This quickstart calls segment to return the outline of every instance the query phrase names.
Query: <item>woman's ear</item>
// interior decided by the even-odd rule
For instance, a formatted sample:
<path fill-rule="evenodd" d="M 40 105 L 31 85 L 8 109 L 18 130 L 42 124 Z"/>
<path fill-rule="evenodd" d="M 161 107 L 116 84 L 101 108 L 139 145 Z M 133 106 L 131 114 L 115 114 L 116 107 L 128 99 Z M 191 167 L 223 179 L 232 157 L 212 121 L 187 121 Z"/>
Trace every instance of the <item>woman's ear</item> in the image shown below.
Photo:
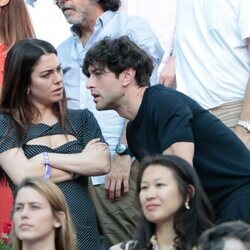
<path fill-rule="evenodd" d="M 2 7 L 8 4 L 9 2 L 9 0 L 0 0 L 0 7 Z"/>
<path fill-rule="evenodd" d="M 54 222 L 54 226 L 55 228 L 59 228 L 61 227 L 63 223 L 61 222 L 65 221 L 66 217 L 64 212 L 62 211 L 58 211 L 60 212 L 56 212 L 55 220 Z"/>
<path fill-rule="evenodd" d="M 195 193 L 195 189 L 193 185 L 189 184 L 188 186 L 187 193 L 186 202 L 189 202 L 190 201 L 193 196 L 194 198 Z"/>

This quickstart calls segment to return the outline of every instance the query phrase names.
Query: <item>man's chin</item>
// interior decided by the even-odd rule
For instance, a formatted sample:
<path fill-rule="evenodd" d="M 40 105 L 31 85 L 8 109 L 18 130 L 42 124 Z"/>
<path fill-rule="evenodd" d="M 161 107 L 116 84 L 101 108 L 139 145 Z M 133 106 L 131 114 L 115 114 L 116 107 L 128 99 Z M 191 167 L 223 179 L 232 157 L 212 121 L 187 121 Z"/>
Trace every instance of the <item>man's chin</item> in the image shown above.
<path fill-rule="evenodd" d="M 108 110 L 112 109 L 107 107 L 103 105 L 98 104 L 100 105 L 96 104 L 96 109 L 99 111 Z"/>
<path fill-rule="evenodd" d="M 99 111 L 107 110 L 107 109 L 101 106 L 96 106 L 96 109 Z"/>

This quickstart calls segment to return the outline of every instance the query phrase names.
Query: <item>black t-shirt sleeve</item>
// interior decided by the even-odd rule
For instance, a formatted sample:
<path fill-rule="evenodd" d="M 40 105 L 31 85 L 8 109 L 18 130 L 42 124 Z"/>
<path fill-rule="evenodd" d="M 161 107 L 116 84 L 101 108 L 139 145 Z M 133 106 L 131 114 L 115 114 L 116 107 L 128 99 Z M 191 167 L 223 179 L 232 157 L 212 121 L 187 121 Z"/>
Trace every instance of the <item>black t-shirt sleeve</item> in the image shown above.
<path fill-rule="evenodd" d="M 6 115 L 1 114 L 0 117 L 0 153 L 2 153 L 12 148 L 19 147 L 21 146 L 21 142 L 19 141 L 12 122 L 10 117 Z"/>
<path fill-rule="evenodd" d="M 183 102 L 181 98 L 176 91 L 168 93 L 162 91 L 158 93 L 155 97 L 158 101 L 150 100 L 150 112 L 152 117 L 153 123 L 153 127 L 160 143 L 161 150 L 162 152 L 169 148 L 173 144 L 177 142 L 194 142 L 194 138 L 192 130 L 192 124 L 193 116 L 191 111 L 189 107 Z M 154 95 L 151 96 L 154 98 Z"/>

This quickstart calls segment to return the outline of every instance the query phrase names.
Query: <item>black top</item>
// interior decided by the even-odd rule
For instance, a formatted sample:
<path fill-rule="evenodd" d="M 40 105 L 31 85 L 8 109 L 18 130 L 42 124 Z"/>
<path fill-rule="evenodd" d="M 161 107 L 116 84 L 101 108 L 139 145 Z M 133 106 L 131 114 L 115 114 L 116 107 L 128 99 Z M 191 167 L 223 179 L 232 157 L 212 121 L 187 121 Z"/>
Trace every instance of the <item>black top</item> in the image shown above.
<path fill-rule="evenodd" d="M 12 148 L 22 146 L 27 159 L 45 151 L 49 152 L 67 154 L 77 153 L 81 152 L 89 141 L 95 138 L 99 138 L 103 139 L 98 123 L 91 112 L 86 109 L 84 110 L 69 110 L 68 113 L 69 120 L 66 124 L 66 133 L 74 136 L 78 140 L 71 141 L 54 149 L 43 145 L 27 145 L 26 143 L 32 139 L 44 136 L 60 134 L 64 134 L 59 123 L 57 123 L 51 126 L 44 124 L 32 124 L 29 129 L 25 138 L 22 142 L 19 141 L 13 127 L 9 116 L 0 114 L 0 153 Z M 57 184 L 64 194 L 66 199 L 77 235 L 77 248 L 80 250 L 95 250 L 100 248 L 99 243 L 99 237 L 95 215 L 95 213 L 88 192 L 88 176 L 82 176 L 76 179 L 62 182 Z"/>
<path fill-rule="evenodd" d="M 250 154 L 248 150 L 235 134 L 218 119 L 202 107 L 189 97 L 173 89 L 166 88 L 162 85 L 157 85 L 146 89 L 142 102 L 137 115 L 133 121 L 128 123 L 127 130 L 127 138 L 129 147 L 132 152 L 139 160 L 147 154 L 158 154 L 169 148 L 173 143 L 180 142 L 194 142 L 195 148 L 193 162 L 194 166 L 211 201 L 215 204 L 227 195 L 237 189 L 241 189 L 245 184 L 250 184 Z M 241 192 L 250 192 L 250 188 L 243 190 Z"/>

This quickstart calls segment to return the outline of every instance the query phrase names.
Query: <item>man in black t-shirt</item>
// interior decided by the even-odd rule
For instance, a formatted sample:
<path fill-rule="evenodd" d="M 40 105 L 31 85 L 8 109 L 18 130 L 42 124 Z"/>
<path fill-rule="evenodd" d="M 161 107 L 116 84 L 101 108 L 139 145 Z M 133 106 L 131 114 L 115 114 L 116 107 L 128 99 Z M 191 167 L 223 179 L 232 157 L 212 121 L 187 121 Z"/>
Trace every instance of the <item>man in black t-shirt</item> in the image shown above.
<path fill-rule="evenodd" d="M 204 109 L 192 99 L 177 91 L 160 85 L 149 87 L 149 80 L 153 67 L 153 63 L 151 57 L 126 37 L 115 39 L 107 38 L 97 43 L 93 48 L 89 50 L 85 58 L 83 71 L 90 77 L 87 86 L 91 91 L 98 110 L 114 109 L 123 117 L 130 121 L 127 126 L 127 134 L 128 146 L 136 158 L 140 160 L 147 154 L 173 154 L 182 157 L 192 164 L 198 173 L 202 183 L 217 213 L 217 221 L 220 222 L 240 219 L 250 223 L 250 155 L 249 151 L 233 132 L 214 116 Z"/>

